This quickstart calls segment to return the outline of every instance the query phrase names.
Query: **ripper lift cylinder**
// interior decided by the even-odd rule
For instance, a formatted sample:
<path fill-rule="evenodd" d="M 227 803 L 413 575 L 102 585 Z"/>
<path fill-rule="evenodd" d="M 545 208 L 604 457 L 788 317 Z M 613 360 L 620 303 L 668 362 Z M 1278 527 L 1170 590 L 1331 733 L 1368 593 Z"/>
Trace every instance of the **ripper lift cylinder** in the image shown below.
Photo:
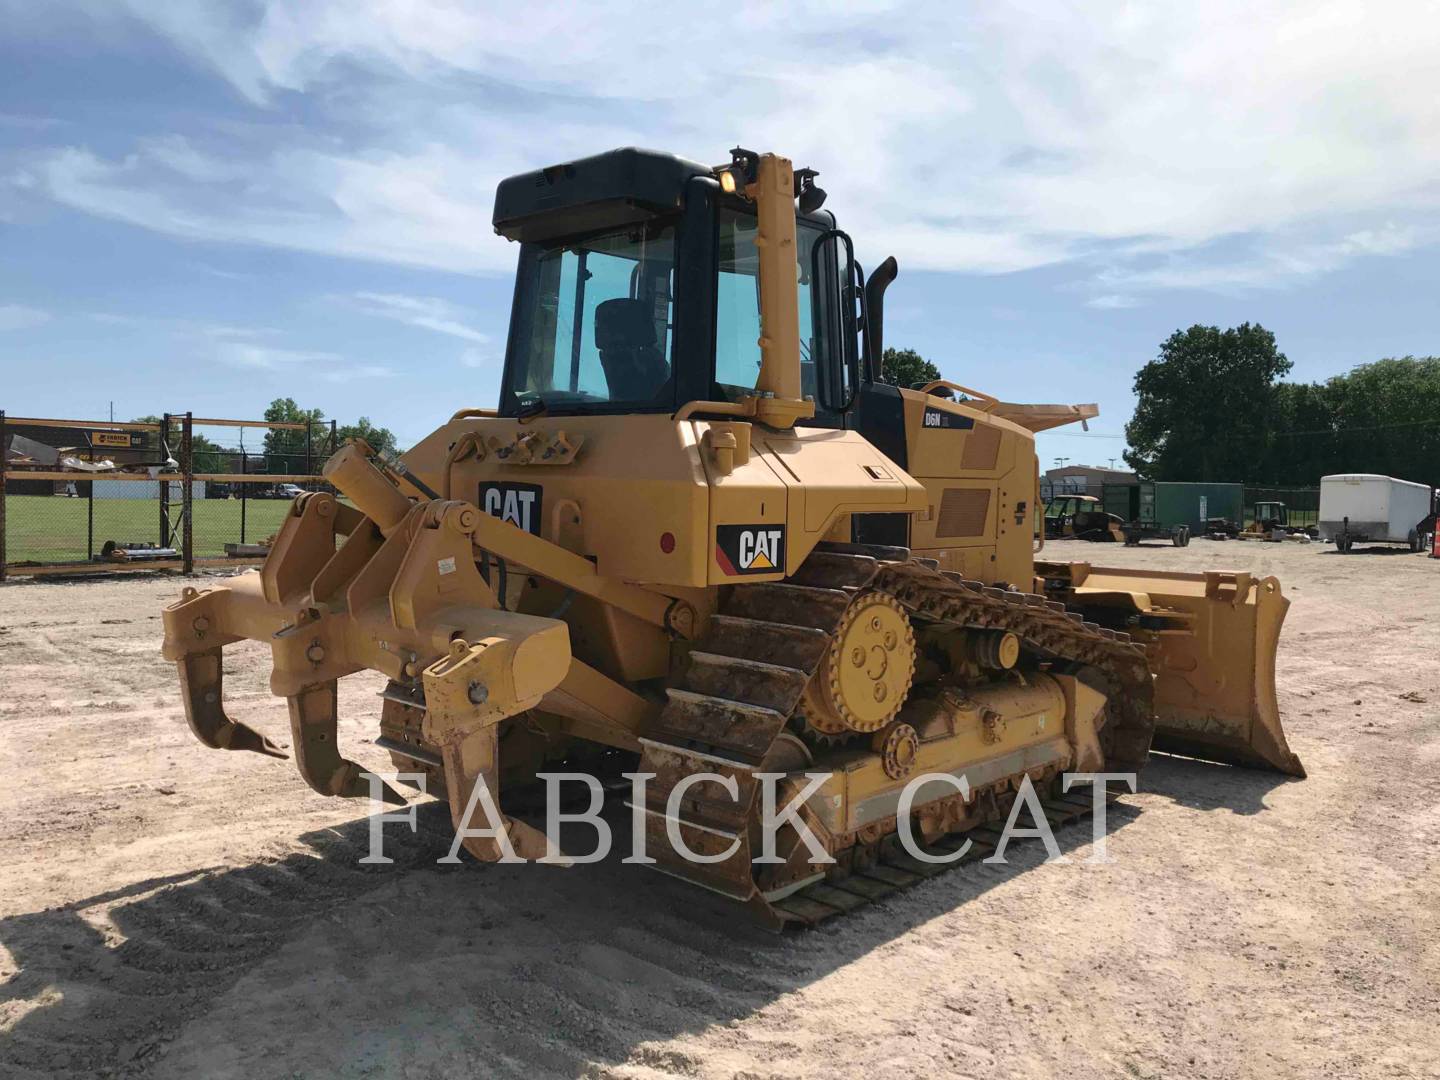
<path fill-rule="evenodd" d="M 352 442 L 341 449 L 323 466 L 322 475 L 340 491 L 387 536 L 402 522 L 411 507 L 411 502 L 371 461 L 363 451 Z"/>

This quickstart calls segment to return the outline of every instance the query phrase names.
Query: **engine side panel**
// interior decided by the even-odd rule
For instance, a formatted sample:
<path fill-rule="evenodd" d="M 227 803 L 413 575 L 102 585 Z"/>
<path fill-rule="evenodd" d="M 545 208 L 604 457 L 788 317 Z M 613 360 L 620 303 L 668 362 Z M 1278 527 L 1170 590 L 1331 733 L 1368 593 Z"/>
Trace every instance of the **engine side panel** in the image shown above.
<path fill-rule="evenodd" d="M 904 391 L 904 417 L 910 473 L 926 488 L 927 506 L 912 523 L 911 547 L 916 556 L 937 559 L 942 569 L 958 571 L 971 579 L 1028 586 L 1033 573 L 1033 537 L 1036 493 L 1034 440 L 1032 432 L 972 405 L 911 391 Z"/>

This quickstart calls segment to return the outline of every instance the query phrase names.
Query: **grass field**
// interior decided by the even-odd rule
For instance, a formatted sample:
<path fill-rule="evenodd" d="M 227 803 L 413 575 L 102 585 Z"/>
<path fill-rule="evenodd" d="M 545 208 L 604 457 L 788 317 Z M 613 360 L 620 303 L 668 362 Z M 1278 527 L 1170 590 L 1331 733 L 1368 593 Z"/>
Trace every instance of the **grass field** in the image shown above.
<path fill-rule="evenodd" d="M 87 499 L 42 495 L 6 495 L 6 559 L 7 563 L 87 561 Z M 158 501 L 147 499 L 95 499 L 93 507 L 93 551 L 98 554 L 107 539 L 123 543 L 160 542 L 160 514 Z M 194 529 L 193 544 L 195 557 L 222 556 L 225 543 L 241 542 L 241 501 L 226 499 L 196 499 L 193 504 Z M 257 543 L 274 534 L 290 505 L 290 500 L 246 500 L 244 540 Z"/>

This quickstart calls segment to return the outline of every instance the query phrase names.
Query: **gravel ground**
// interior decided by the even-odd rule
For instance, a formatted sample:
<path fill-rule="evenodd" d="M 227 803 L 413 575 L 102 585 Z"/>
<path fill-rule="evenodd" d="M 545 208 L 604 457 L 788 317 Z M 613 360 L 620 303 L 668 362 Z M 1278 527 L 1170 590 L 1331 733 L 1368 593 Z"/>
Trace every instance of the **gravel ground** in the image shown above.
<path fill-rule="evenodd" d="M 173 577 L 0 586 L 0 766 L 0 831 L 11 855 L 0 868 L 0 1076 L 296 1077 L 659 1076 L 1374 1077 L 1440 1077 L 1440 810 L 1432 780 L 1440 769 L 1440 562 L 1389 550 L 1343 556 L 1319 545 L 1196 542 L 1186 549 L 1053 544 L 1046 556 L 1165 569 L 1238 568 L 1279 575 L 1293 603 L 1281 643 L 1278 688 L 1291 744 L 1310 770 L 1307 781 L 1154 756 L 1138 793 L 1112 809 L 1111 863 L 1093 866 L 1088 824 L 1060 833 L 1068 863 L 1042 863 L 1043 849 L 1016 849 L 1008 867 L 970 866 L 814 932 L 775 938 L 731 923 L 684 885 L 618 862 L 569 869 L 433 864 L 449 848 L 448 819 L 437 803 L 422 807 L 420 834 L 388 831 L 392 867 L 358 866 L 370 829 L 364 806 L 311 794 L 286 762 L 204 749 L 185 728 L 172 668 L 159 658 L 159 608 L 180 592 Z M 231 713 L 288 743 L 283 704 L 267 694 L 268 650 L 251 642 L 227 650 Z M 378 683 L 359 675 L 341 684 L 342 737 L 354 758 L 388 772 L 386 757 L 371 745 Z"/>

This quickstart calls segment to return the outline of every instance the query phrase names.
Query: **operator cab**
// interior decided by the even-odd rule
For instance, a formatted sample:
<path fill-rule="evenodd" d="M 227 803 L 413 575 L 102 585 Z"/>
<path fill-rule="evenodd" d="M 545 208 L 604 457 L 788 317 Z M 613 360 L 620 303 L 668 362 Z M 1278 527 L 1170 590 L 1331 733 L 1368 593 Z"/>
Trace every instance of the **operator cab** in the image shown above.
<path fill-rule="evenodd" d="M 505 179 L 496 193 L 495 231 L 521 244 L 500 404 L 501 416 L 673 412 L 689 402 L 735 402 L 754 392 L 761 367 L 759 262 L 755 205 L 723 190 L 715 168 L 661 153 L 630 147 Z M 843 427 L 859 379 L 857 298 L 860 292 L 859 272 L 830 212 L 797 213 L 797 265 L 802 395 L 816 403 L 815 425 Z"/>

